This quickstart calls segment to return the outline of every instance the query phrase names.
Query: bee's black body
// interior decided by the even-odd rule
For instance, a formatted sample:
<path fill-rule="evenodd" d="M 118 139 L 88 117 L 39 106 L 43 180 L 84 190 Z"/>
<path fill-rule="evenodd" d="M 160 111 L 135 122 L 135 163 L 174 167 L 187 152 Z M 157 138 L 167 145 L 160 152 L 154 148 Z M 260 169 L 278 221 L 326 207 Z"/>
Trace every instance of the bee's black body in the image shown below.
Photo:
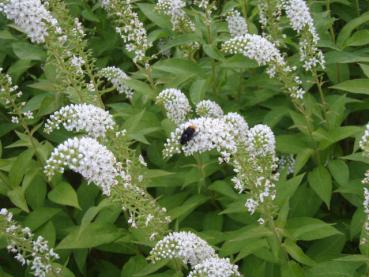
<path fill-rule="evenodd" d="M 194 126 L 190 126 L 186 128 L 182 134 L 180 140 L 180 144 L 183 145 L 184 145 L 192 139 L 196 130 Z"/>

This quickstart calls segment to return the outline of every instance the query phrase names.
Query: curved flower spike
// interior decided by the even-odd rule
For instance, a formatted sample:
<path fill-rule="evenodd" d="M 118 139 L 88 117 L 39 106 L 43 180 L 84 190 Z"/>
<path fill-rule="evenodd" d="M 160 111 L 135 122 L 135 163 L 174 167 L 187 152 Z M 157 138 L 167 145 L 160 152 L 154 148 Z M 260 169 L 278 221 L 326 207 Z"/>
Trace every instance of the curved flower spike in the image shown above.
<path fill-rule="evenodd" d="M 74 104 L 63 107 L 50 116 L 45 125 L 45 132 L 50 133 L 54 130 L 60 128 L 60 125 L 63 125 L 66 130 L 71 131 L 75 131 L 79 132 L 82 131 L 86 133 L 90 136 L 94 138 L 105 137 L 106 131 L 114 128 L 115 124 L 112 116 L 106 111 L 100 108 L 93 105 L 87 104 Z"/>

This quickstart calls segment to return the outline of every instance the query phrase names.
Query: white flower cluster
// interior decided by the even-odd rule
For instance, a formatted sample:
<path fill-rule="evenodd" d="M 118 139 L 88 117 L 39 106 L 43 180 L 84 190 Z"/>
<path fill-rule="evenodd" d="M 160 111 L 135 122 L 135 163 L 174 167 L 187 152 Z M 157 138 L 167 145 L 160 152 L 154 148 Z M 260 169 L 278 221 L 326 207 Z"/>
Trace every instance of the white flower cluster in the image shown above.
<path fill-rule="evenodd" d="M 194 4 L 200 8 L 204 10 L 210 9 L 209 8 L 211 5 L 210 0 L 195 0 Z"/>
<path fill-rule="evenodd" d="M 369 189 L 365 187 L 364 188 L 364 198 L 363 205 L 366 218 L 364 225 L 365 232 L 364 235 L 361 240 L 361 244 L 365 244 L 368 243 L 369 235 Z M 364 134 L 361 139 L 359 143 L 360 148 L 363 150 L 366 157 L 369 157 L 369 122 L 366 126 Z M 363 184 L 369 184 L 369 170 L 367 170 L 364 175 L 364 179 L 362 181 Z"/>
<path fill-rule="evenodd" d="M 216 255 L 214 250 L 207 242 L 191 232 L 181 231 L 183 232 L 173 232 L 169 234 L 157 243 L 150 253 L 150 257 L 154 263 L 161 260 L 179 259 L 185 264 L 189 263 L 191 266 L 195 266 L 203 261 L 208 258 L 213 257 Z"/>
<path fill-rule="evenodd" d="M 223 44 L 222 48 L 225 53 L 232 54 L 241 54 L 247 57 L 247 58 L 255 60 L 260 66 L 267 66 L 267 74 L 272 78 L 277 77 L 285 86 L 292 98 L 302 99 L 305 92 L 300 86 L 302 81 L 298 77 L 291 74 L 295 69 L 288 66 L 280 52 L 274 44 L 262 36 L 251 34 L 246 34 L 232 38 L 224 43 Z"/>
<path fill-rule="evenodd" d="M 120 182 L 121 185 L 115 186 L 110 196 L 113 201 L 117 202 L 121 205 L 123 210 L 129 214 L 128 223 L 131 228 L 138 228 L 147 231 L 149 235 L 149 239 L 153 240 L 167 232 L 167 224 L 171 221 L 170 217 L 166 215 L 166 209 L 158 206 L 154 199 L 142 188 L 135 183 L 132 177 L 129 173 L 130 164 L 126 162 L 127 172 L 120 168 L 119 172 Z M 142 174 L 138 178 L 138 182 L 142 181 Z"/>
<path fill-rule="evenodd" d="M 83 68 L 82 68 L 85 63 L 85 60 L 81 57 L 73 55 L 70 60 L 71 67 L 72 66 L 75 70 L 75 71 L 77 74 L 82 76 L 84 73 Z"/>
<path fill-rule="evenodd" d="M 66 130 L 79 132 L 82 131 L 86 133 L 90 136 L 94 138 L 105 137 L 107 130 L 111 130 L 115 127 L 115 123 L 112 116 L 106 111 L 93 105 L 87 104 L 70 104 L 72 105 L 65 106 L 51 115 L 50 116 L 45 125 L 45 132 L 50 134 L 53 130 L 61 128 L 60 127 L 62 124 Z"/>
<path fill-rule="evenodd" d="M 260 0 L 258 2 L 259 18 L 259 22 L 261 26 L 262 30 L 262 35 L 273 40 L 276 45 L 279 45 L 279 39 L 280 31 L 279 22 L 281 18 L 282 12 L 282 4 L 283 4 L 281 0 Z"/>
<path fill-rule="evenodd" d="M 212 117 L 214 118 L 223 117 L 224 114 L 222 109 L 216 102 L 209 100 L 202 100 L 204 101 L 200 101 L 196 106 L 196 114 L 201 117 Z"/>
<path fill-rule="evenodd" d="M 209 26 L 211 23 L 211 16 L 213 11 L 217 10 L 216 1 L 206 0 L 194 0 L 194 4 L 204 11 L 206 15 L 205 18 L 203 18 L 205 24 Z"/>
<path fill-rule="evenodd" d="M 197 264 L 189 274 L 188 277 L 205 277 L 203 276 L 210 277 L 232 277 L 241 276 L 241 275 L 238 271 L 238 266 L 236 265 L 231 264 L 230 260 L 227 258 L 212 257 L 205 260 L 201 263 Z"/>
<path fill-rule="evenodd" d="M 110 66 L 104 68 L 99 71 L 99 75 L 103 77 L 104 77 L 110 81 L 120 94 L 125 94 L 128 99 L 132 99 L 133 95 L 133 90 L 127 86 L 126 81 L 130 79 L 126 73 L 121 69 L 114 66 Z"/>
<path fill-rule="evenodd" d="M 180 90 L 172 88 L 168 88 L 170 89 L 165 89 L 157 96 L 156 101 L 159 104 L 163 104 L 166 111 L 167 117 L 175 123 L 180 124 L 184 122 L 188 114 L 192 110 L 188 100 L 185 94 L 183 94 Z"/>
<path fill-rule="evenodd" d="M 359 143 L 360 148 L 364 151 L 364 153 L 368 158 L 369 156 L 369 122 L 366 126 L 365 132 L 364 133 Z M 362 181 L 363 184 L 369 184 L 369 170 L 367 170 L 365 174 L 365 176 L 363 180 Z"/>
<path fill-rule="evenodd" d="M 296 32 L 300 34 L 301 38 L 299 44 L 300 59 L 303 63 L 304 70 L 310 70 L 320 65 L 324 70 L 325 64 L 324 57 L 322 51 L 318 49 L 317 45 L 319 41 L 319 37 L 316 31 L 313 20 L 308 7 L 304 0 L 284 0 L 284 9 L 292 27 Z"/>
<path fill-rule="evenodd" d="M 67 140 L 54 149 L 46 163 L 44 170 L 47 177 L 50 178 L 54 176 L 56 172 L 63 173 L 65 167 L 68 167 L 72 170 L 82 175 L 89 183 L 93 182 L 96 185 L 100 187 L 105 195 L 110 195 L 111 187 L 117 184 L 117 178 L 121 172 L 117 171 L 117 162 L 112 152 L 98 142 L 94 139 L 87 137 L 83 137 L 81 138 L 71 138 Z"/>
<path fill-rule="evenodd" d="M 14 21 L 18 28 L 24 32 L 28 36 L 32 42 L 37 43 L 43 43 L 45 39 L 48 34 L 48 25 L 56 26 L 57 22 L 41 2 L 40 0 L 10 0 L 5 3 L 0 3 L 0 12 L 2 12 L 6 15 L 7 19 Z"/>
<path fill-rule="evenodd" d="M 232 37 L 240 36 L 245 35 L 248 33 L 248 27 L 245 18 L 241 15 L 239 11 L 235 9 L 231 9 L 227 14 L 226 19 L 228 25 L 228 29 Z"/>
<path fill-rule="evenodd" d="M 248 198 L 245 205 L 249 212 L 253 214 L 259 206 L 263 206 L 265 211 L 272 213 L 274 208 L 273 201 L 276 196 L 275 183 L 279 177 L 279 173 L 275 171 L 278 167 L 278 159 L 275 152 L 275 138 L 271 129 L 265 125 L 257 125 L 250 129 L 247 123 L 242 116 L 236 113 L 229 113 L 223 116 L 215 118 L 209 117 L 202 117 L 190 120 L 182 124 L 175 130 L 171 134 L 164 146 L 163 154 L 166 159 L 176 154 L 182 152 L 187 156 L 208 151 L 215 150 L 220 154 L 219 161 L 228 163 L 232 165 L 236 174 L 232 179 L 236 190 L 240 192 L 246 191 Z M 183 136 L 189 128 L 194 131 L 191 137 L 183 143 Z M 262 225 L 266 220 L 261 218 L 257 221 Z"/>
<path fill-rule="evenodd" d="M 125 43 L 125 46 L 128 52 L 134 53 L 133 62 L 138 63 L 147 63 L 147 58 L 145 55 L 146 50 L 151 47 L 151 43 L 148 38 L 146 30 L 143 23 L 140 20 L 137 13 L 133 10 L 132 1 L 130 0 L 120 1 L 122 0 L 105 0 L 101 2 L 103 7 L 107 12 L 110 18 L 112 18 L 115 25 L 116 32 L 120 35 Z"/>
<path fill-rule="evenodd" d="M 277 168 L 277 162 L 278 160 L 275 155 L 275 141 L 274 134 L 268 126 L 264 125 L 257 125 L 249 130 L 245 146 L 246 152 L 242 153 L 242 148 L 232 161 L 233 162 L 234 170 L 237 176 L 232 179 L 236 188 L 240 193 L 249 188 L 249 197 L 244 205 L 252 215 L 260 205 L 263 204 L 269 205 L 276 197 L 275 183 L 278 179 L 280 173 L 273 173 Z"/>
<path fill-rule="evenodd" d="M 170 16 L 172 25 L 173 31 L 186 32 L 194 31 L 195 27 L 193 23 L 190 19 L 186 14 L 184 10 L 186 6 L 186 2 L 183 0 L 158 0 L 156 6 L 157 10 L 162 13 L 166 15 Z"/>
<path fill-rule="evenodd" d="M 12 78 L 8 74 L 4 73 L 2 68 L 0 66 L 0 99 L 6 107 L 10 110 L 9 113 L 11 115 L 11 122 L 14 124 L 18 124 L 23 121 L 27 119 L 33 119 L 33 111 L 22 111 L 27 102 L 19 102 L 19 98 L 24 94 L 20 91 L 18 85 L 13 85 Z"/>
<path fill-rule="evenodd" d="M 364 211 L 366 215 L 366 218 L 364 226 L 365 230 L 369 236 L 369 189 L 365 188 L 364 189 L 364 199 L 363 203 Z"/>
<path fill-rule="evenodd" d="M 234 139 L 237 143 L 238 144 L 243 143 L 245 144 L 247 138 L 248 130 L 249 132 L 249 127 L 243 116 L 237 113 L 232 112 L 227 114 L 223 117 L 223 119 L 229 126 L 229 132 L 234 138 Z"/>
<path fill-rule="evenodd" d="M 23 228 L 13 220 L 13 216 L 11 212 L 4 208 L 0 210 L 0 234 L 4 235 L 8 242 L 7 250 L 14 255 L 15 259 L 23 265 L 29 266 L 34 276 L 45 277 L 51 272 L 58 275 L 60 272 L 60 268 L 56 268 L 53 264 L 54 260 L 59 259 L 59 255 L 54 252 L 53 248 L 49 248 L 47 241 L 41 236 L 34 239 L 34 235 L 28 227 Z"/>
<path fill-rule="evenodd" d="M 360 148 L 365 152 L 365 154 L 369 155 L 369 122 L 366 126 L 364 133 L 359 143 Z"/>
<path fill-rule="evenodd" d="M 250 155 L 257 156 L 263 156 L 274 155 L 275 153 L 275 138 L 273 133 L 271 129 L 266 125 L 258 124 L 249 130 L 247 139 L 248 141 L 247 145 Z"/>
<path fill-rule="evenodd" d="M 192 270 L 188 276 L 193 277 L 197 276 L 225 277 L 240 276 L 237 265 L 232 265 L 229 259 L 224 259 L 219 257 L 211 246 L 207 242 L 191 232 L 181 231 L 183 232 L 173 232 L 169 234 L 157 243 L 150 253 L 150 258 L 154 263 L 163 260 L 179 259 L 185 264 L 190 264 Z"/>
<path fill-rule="evenodd" d="M 230 125 L 228 124 L 221 118 L 199 117 L 201 118 L 192 119 L 182 124 L 173 132 L 172 132 L 170 137 L 165 144 L 163 152 L 164 157 L 168 158 L 177 153 L 183 152 L 187 157 L 196 153 L 201 153 L 213 150 L 214 149 L 220 153 L 224 159 L 226 159 L 237 150 L 235 139 L 229 130 Z M 187 128 L 192 126 L 195 128 L 195 132 L 192 139 L 191 139 L 185 144 L 181 146 L 180 141 L 182 134 Z"/>
<path fill-rule="evenodd" d="M 287 168 L 287 174 L 292 174 L 294 173 L 294 169 L 296 162 L 296 161 L 293 155 L 291 154 L 289 155 L 283 155 L 278 158 L 278 166 L 279 170 L 281 170 L 285 168 Z"/>
<path fill-rule="evenodd" d="M 275 63 L 279 65 L 285 66 L 285 62 L 280 52 L 274 44 L 265 38 L 258 35 L 252 34 L 246 34 L 237 36 L 225 42 L 223 46 L 224 51 L 230 54 L 242 54 L 247 57 L 256 61 L 261 66 L 267 65 Z"/>

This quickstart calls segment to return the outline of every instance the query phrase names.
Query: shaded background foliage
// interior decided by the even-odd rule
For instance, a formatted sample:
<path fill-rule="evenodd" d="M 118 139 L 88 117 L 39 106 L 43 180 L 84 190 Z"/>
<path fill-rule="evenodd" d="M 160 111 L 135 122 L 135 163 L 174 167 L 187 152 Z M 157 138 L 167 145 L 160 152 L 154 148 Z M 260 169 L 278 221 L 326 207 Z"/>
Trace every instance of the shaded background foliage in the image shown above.
<path fill-rule="evenodd" d="M 314 127 L 313 138 L 308 138 L 304 122 L 282 90 L 278 82 L 270 79 L 256 63 L 241 56 L 225 57 L 218 49 L 219 43 L 225 38 L 226 24 L 223 17 L 215 17 L 211 30 L 214 41 L 209 41 L 202 19 L 194 12 L 196 32 L 185 35 L 174 34 L 167 18 L 157 14 L 149 0 L 135 3 L 154 46 L 147 55 L 159 54 L 152 62 L 152 76 L 158 87 L 180 87 L 194 104 L 204 99 L 211 99 L 221 104 L 225 112 L 234 111 L 244 115 L 250 126 L 260 123 L 268 124 L 276 135 L 278 153 L 295 155 L 294 176 L 283 176 L 277 187 L 281 209 L 280 231 L 292 242 L 284 245 L 290 257 L 290 276 L 364 276 L 369 268 L 368 245 L 359 249 L 360 236 L 365 217 L 362 205 L 363 200 L 361 180 L 369 162 L 358 150 L 358 142 L 363 133 L 362 126 L 369 121 L 369 30 L 369 1 L 308 1 L 321 39 L 319 44 L 326 56 L 327 70 L 321 74 L 328 108 L 323 116 L 316 85 L 308 74 L 303 75 L 304 87 L 309 90 L 305 97 L 305 104 Z M 256 223 L 258 217 L 249 215 L 244 207 L 245 197 L 233 191 L 230 179 L 233 175 L 231 168 L 217 163 L 216 156 L 210 153 L 189 157 L 177 156 L 168 161 L 162 158 L 163 144 L 174 126 L 154 103 L 158 92 L 147 84 L 144 71 L 138 70 L 131 60 L 113 26 L 97 1 L 65 1 L 72 15 L 80 18 L 87 31 L 88 47 L 92 50 L 98 68 L 113 64 L 130 73 L 132 79 L 127 83 L 136 92 L 131 102 L 122 95 L 111 93 L 104 95 L 103 100 L 118 122 L 135 142 L 131 147 L 143 155 L 149 166 L 148 174 L 152 177 L 149 191 L 168 211 L 173 220 L 173 229 L 194 229 L 211 244 L 219 249 L 220 256 L 231 256 L 245 276 L 280 276 L 279 266 L 266 244 L 264 235 Z M 42 164 L 35 160 L 30 145 L 30 139 L 12 124 L 6 110 L 1 107 L 0 120 L 1 155 L 0 166 L 0 206 L 11 208 L 19 221 L 47 239 L 60 255 L 61 259 L 75 276 L 155 276 L 173 276 L 177 274 L 171 265 L 159 269 L 149 265 L 145 258 L 150 248 L 131 233 L 120 208 L 102 205 L 102 195 L 96 187 L 87 185 L 78 174 L 68 171 L 54 184 L 48 183 L 42 173 Z M 2 16 L 0 20 L 0 59 L 2 66 L 24 92 L 25 110 L 35 111 L 33 136 L 38 142 L 39 154 L 47 158 L 54 147 L 70 136 L 64 129 L 47 136 L 38 125 L 50 114 L 69 102 L 67 97 L 54 89 L 54 68 L 43 66 L 47 55 L 42 47 L 32 44 Z M 177 45 L 197 40 L 202 46 L 190 60 L 179 57 L 167 58 L 157 52 L 159 38 L 165 38 L 164 48 L 174 54 Z M 246 13 L 250 31 L 258 32 L 256 1 L 216 1 L 223 10 L 239 5 Z M 5 250 L 5 241 L 0 240 L 0 274 L 7 276 L 24 276 L 24 271 Z M 83 218 L 93 206 L 97 209 L 96 216 L 81 235 L 77 236 Z M 286 38 L 291 54 L 299 47 L 293 39 Z M 290 59 L 295 64 L 299 60 L 294 54 Z M 282 205 L 283 200 L 289 200 L 289 206 Z"/>

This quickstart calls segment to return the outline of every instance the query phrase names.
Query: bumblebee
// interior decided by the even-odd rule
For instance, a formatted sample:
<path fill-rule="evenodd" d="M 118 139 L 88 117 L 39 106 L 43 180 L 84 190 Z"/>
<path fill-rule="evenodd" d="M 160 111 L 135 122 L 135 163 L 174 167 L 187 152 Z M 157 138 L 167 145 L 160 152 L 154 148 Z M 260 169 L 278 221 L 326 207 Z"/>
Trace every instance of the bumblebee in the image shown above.
<path fill-rule="evenodd" d="M 196 127 L 193 125 L 191 125 L 185 129 L 182 134 L 180 139 L 180 143 L 181 145 L 185 145 L 187 143 L 193 138 L 196 131 Z"/>

